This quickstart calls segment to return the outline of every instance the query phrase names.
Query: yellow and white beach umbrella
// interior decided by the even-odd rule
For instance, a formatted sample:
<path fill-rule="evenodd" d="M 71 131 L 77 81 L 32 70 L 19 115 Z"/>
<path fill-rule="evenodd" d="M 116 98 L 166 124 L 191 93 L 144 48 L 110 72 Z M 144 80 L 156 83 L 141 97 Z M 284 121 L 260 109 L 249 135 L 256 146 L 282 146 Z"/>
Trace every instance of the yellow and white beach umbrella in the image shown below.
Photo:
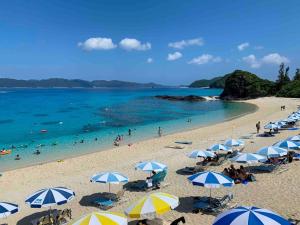
<path fill-rule="evenodd" d="M 126 225 L 128 224 L 127 219 L 125 215 L 120 213 L 106 212 L 93 212 L 83 217 L 75 222 L 71 223 L 71 225 Z"/>
<path fill-rule="evenodd" d="M 133 218 L 146 218 L 148 219 L 157 217 L 157 215 L 162 214 L 171 210 L 175 208 L 179 205 L 179 200 L 176 196 L 165 193 L 157 192 L 159 193 L 153 193 L 144 197 L 130 206 L 125 210 L 125 213 L 128 217 Z"/>

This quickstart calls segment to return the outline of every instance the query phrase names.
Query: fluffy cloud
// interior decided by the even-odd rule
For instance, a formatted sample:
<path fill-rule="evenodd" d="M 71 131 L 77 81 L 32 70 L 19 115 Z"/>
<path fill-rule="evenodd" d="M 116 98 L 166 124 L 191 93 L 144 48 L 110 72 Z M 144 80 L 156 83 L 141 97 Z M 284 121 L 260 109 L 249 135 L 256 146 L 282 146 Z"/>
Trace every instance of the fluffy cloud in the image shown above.
<path fill-rule="evenodd" d="M 189 46 L 201 46 L 205 43 L 204 42 L 202 38 L 194 38 L 196 39 L 183 40 L 175 42 L 172 42 L 168 44 L 168 46 L 174 48 L 178 49 L 182 49 Z"/>
<path fill-rule="evenodd" d="M 152 63 L 153 61 L 153 59 L 152 58 L 148 58 L 147 61 L 147 63 Z"/>
<path fill-rule="evenodd" d="M 255 68 L 259 68 L 261 65 L 261 63 L 257 60 L 255 55 L 252 54 L 248 56 L 242 58 L 243 61 L 250 65 L 250 67 Z"/>
<path fill-rule="evenodd" d="M 113 49 L 117 47 L 113 42 L 112 39 L 108 38 L 97 37 L 93 38 L 90 38 L 84 41 L 85 42 L 80 42 L 79 41 L 78 46 L 85 50 L 89 51 L 94 50 L 108 50 Z"/>
<path fill-rule="evenodd" d="M 187 63 L 190 64 L 195 64 L 199 65 L 206 64 L 211 62 L 215 63 L 223 61 L 221 57 L 214 57 L 213 55 L 207 54 L 203 54 L 203 55 L 193 58 L 192 60 Z"/>
<path fill-rule="evenodd" d="M 239 51 L 242 51 L 249 47 L 251 45 L 247 42 L 243 43 L 242 43 L 239 45 L 237 47 Z"/>
<path fill-rule="evenodd" d="M 182 54 L 179 52 L 175 52 L 173 53 L 169 53 L 167 59 L 169 61 L 173 61 L 178 59 L 182 57 Z"/>
<path fill-rule="evenodd" d="M 139 40 L 131 38 L 125 38 L 121 40 L 119 44 L 121 48 L 122 48 L 129 51 L 132 50 L 136 50 L 143 51 L 151 49 L 151 44 L 149 42 L 145 43 L 141 43 Z"/>
<path fill-rule="evenodd" d="M 289 59 L 288 58 L 277 53 L 272 53 L 268 55 L 267 55 L 262 58 L 262 62 L 268 64 L 276 64 L 278 65 L 282 63 L 289 63 Z"/>
<path fill-rule="evenodd" d="M 266 55 L 261 58 L 262 59 L 257 59 L 255 55 L 252 54 L 248 56 L 242 58 L 243 61 L 250 65 L 250 67 L 254 68 L 258 68 L 262 66 L 264 64 L 273 64 L 278 65 L 282 63 L 288 63 L 290 62 L 288 58 L 277 53 L 272 53 L 267 55 Z"/>

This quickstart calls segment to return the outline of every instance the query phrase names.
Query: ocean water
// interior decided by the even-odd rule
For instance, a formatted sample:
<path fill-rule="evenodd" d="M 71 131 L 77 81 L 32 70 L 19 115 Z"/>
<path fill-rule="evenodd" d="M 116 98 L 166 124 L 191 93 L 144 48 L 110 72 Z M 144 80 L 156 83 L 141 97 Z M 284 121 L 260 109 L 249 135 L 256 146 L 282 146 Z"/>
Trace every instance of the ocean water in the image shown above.
<path fill-rule="evenodd" d="M 124 139 L 121 144 L 126 144 L 149 138 L 156 137 L 158 126 L 162 127 L 163 134 L 167 134 L 223 121 L 255 110 L 254 106 L 250 104 L 218 101 L 191 102 L 173 102 L 157 99 L 152 96 L 165 94 L 172 95 L 187 95 L 192 94 L 206 96 L 219 95 L 222 90 L 218 89 L 200 89 L 167 88 L 163 89 L 0 89 L 0 148 L 12 149 L 12 154 L 0 157 L 0 171 L 8 170 L 48 161 L 56 160 L 109 148 L 113 146 L 113 141 L 117 135 L 123 135 Z M 41 151 L 40 155 L 33 154 L 36 149 Z M 14 159 L 17 154 L 22 158 L 18 161 Z M 132 131 L 132 135 L 128 136 L 129 127 Z M 191 123 L 186 122 L 188 118 L 192 119 Z M 44 133 L 40 130 L 48 130 Z"/>

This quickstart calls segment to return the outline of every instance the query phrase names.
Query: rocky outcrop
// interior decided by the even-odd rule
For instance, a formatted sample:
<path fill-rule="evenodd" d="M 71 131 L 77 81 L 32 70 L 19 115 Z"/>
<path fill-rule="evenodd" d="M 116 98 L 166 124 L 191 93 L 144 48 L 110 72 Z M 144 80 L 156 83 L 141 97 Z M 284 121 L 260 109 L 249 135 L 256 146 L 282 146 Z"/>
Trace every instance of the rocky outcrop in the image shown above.
<path fill-rule="evenodd" d="M 206 101 L 207 99 L 208 98 L 200 96 L 194 95 L 182 96 L 178 96 L 162 95 L 156 95 L 155 98 L 166 100 L 173 101 L 187 101 L 191 102 Z"/>

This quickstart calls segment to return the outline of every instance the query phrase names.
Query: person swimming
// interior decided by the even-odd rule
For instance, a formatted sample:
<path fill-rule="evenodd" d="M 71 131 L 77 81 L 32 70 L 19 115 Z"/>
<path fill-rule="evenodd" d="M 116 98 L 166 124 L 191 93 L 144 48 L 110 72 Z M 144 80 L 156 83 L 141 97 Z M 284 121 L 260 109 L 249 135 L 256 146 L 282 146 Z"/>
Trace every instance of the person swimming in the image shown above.
<path fill-rule="evenodd" d="M 34 154 L 38 155 L 41 154 L 40 150 L 38 148 L 34 153 Z"/>
<path fill-rule="evenodd" d="M 15 160 L 20 160 L 21 158 L 19 154 L 17 154 L 15 158 Z"/>

